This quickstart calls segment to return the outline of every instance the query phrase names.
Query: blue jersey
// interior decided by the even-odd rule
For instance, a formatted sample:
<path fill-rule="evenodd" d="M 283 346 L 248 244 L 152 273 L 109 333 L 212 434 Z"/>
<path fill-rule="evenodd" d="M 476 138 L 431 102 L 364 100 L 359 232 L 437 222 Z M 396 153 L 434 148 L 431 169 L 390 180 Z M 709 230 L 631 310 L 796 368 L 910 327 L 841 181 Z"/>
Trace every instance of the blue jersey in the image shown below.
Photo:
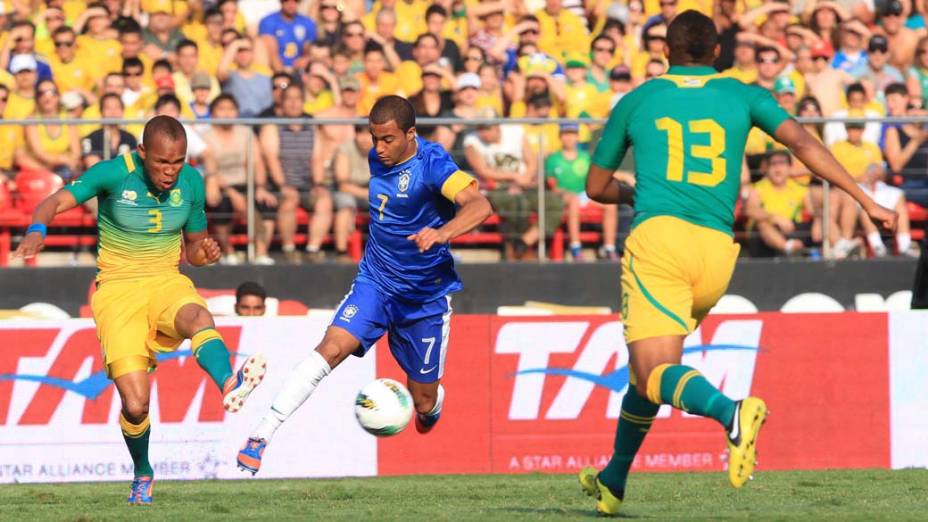
<path fill-rule="evenodd" d="M 266 16 L 259 22 L 259 35 L 271 35 L 278 41 L 278 53 L 284 67 L 292 67 L 295 61 L 303 55 L 305 44 L 314 42 L 316 38 L 316 25 L 313 20 L 303 15 L 297 14 L 292 21 L 287 21 L 279 11 Z"/>
<path fill-rule="evenodd" d="M 407 161 L 392 167 L 383 166 L 372 148 L 369 158 L 371 177 L 369 188 L 370 222 L 368 243 L 360 266 L 357 280 L 375 285 L 387 295 L 412 303 L 427 303 L 462 288 L 447 244 L 433 246 L 430 250 L 420 253 L 415 242 L 407 238 L 426 227 L 438 229 L 452 219 L 455 213 L 454 198 L 460 191 L 474 183 L 474 179 L 460 170 L 448 153 L 439 145 L 417 137 L 418 152 Z"/>

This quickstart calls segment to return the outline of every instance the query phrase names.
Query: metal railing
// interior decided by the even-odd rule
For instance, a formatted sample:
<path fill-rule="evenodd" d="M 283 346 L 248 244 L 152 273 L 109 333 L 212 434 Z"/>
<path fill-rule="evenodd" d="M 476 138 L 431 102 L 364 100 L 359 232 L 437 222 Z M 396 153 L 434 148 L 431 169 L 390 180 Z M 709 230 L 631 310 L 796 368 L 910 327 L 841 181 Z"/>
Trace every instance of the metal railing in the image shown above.
<path fill-rule="evenodd" d="M 540 125 L 583 124 L 592 128 L 603 125 L 607 120 L 603 119 L 553 118 L 461 119 L 457 118 L 419 118 L 416 123 L 418 127 L 453 126 L 472 128 L 487 125 Z M 180 119 L 188 127 L 220 124 L 225 125 L 240 125 L 252 127 L 267 125 L 367 125 L 367 118 L 338 119 L 308 118 L 243 118 L 219 120 L 215 119 L 198 120 Z M 147 123 L 148 119 L 55 119 L 30 118 L 18 120 L 0 120 L 0 126 L 61 125 L 103 126 L 104 159 L 109 159 L 112 155 L 110 139 L 110 126 L 139 126 Z M 547 254 L 544 227 L 546 212 L 545 197 L 547 189 L 545 179 L 545 138 L 543 133 L 539 133 L 539 142 L 537 148 L 537 190 L 538 206 L 536 210 L 537 224 L 540 230 L 537 251 L 539 262 L 546 262 Z M 247 210 L 246 215 L 248 244 L 247 256 L 250 263 L 255 260 L 256 220 L 255 197 L 255 159 L 252 155 L 254 133 L 248 132 L 247 167 Z M 835 117 L 797 118 L 800 123 L 822 124 L 835 123 L 928 124 L 928 117 L 841 118 Z M 830 211 L 830 183 L 823 182 L 822 217 L 823 257 L 828 260 L 833 257 L 830 246 L 831 228 Z M 927 171 L 907 174 L 928 175 Z"/>

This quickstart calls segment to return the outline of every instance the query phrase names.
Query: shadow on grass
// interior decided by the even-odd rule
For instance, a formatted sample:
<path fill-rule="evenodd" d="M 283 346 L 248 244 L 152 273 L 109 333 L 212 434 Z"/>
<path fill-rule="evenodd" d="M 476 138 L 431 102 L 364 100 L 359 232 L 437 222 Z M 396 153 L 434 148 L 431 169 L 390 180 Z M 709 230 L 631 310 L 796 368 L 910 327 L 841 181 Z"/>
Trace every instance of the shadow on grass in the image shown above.
<path fill-rule="evenodd" d="M 596 510 L 588 509 L 542 508 L 522 507 L 497 507 L 485 509 L 488 511 L 504 513 L 539 516 L 544 515 L 580 517 L 594 519 L 599 519 L 603 518 L 594 511 Z M 630 519 L 641 518 L 636 516 L 622 513 L 613 518 L 626 519 Z"/>

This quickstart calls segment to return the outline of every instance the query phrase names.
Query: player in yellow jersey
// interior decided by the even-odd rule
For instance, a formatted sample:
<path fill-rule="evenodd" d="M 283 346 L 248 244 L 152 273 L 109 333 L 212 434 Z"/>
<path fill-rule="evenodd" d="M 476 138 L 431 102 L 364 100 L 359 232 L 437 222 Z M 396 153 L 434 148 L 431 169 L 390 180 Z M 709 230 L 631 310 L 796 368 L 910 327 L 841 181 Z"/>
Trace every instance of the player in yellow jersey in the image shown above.
<path fill-rule="evenodd" d="M 725 396 L 693 368 L 681 365 L 683 342 L 726 291 L 739 251 L 732 234 L 734 207 L 739 194 L 741 169 L 747 133 L 755 125 L 788 147 L 811 171 L 850 194 L 874 222 L 894 229 L 897 214 L 878 205 L 861 190 L 824 146 L 784 112 L 767 90 L 718 75 L 711 65 L 720 52 L 714 21 L 694 10 L 678 15 L 669 26 L 666 52 L 671 66 L 667 74 L 647 82 L 624 97 L 613 110 L 593 159 L 585 190 L 592 199 L 608 205 L 627 201 L 630 195 L 612 175 L 632 145 L 636 163 L 635 217 L 622 262 L 623 321 L 630 358 L 630 384 L 623 400 L 612 459 L 601 472 L 589 467 L 579 474 L 582 488 L 597 499 L 597 510 L 604 514 L 617 514 L 624 496 L 628 471 L 661 403 L 717 420 L 726 430 L 729 449 L 729 480 L 735 488 L 742 487 L 754 471 L 756 436 L 767 415 L 765 402 L 752 396 L 737 402 Z"/>
<path fill-rule="evenodd" d="M 249 355 L 237 373 L 232 372 L 228 351 L 203 300 L 190 280 L 177 270 L 182 248 L 190 265 L 202 266 L 216 262 L 221 254 L 218 244 L 207 235 L 204 207 L 205 191 L 201 175 L 185 163 L 187 140 L 183 126 L 173 118 L 158 115 L 147 123 L 138 151 L 98 163 L 65 188 L 50 196 L 38 206 L 26 235 L 15 254 L 30 259 L 42 249 L 47 225 L 59 214 L 97 196 L 99 204 L 99 243 L 97 289 L 91 303 L 107 376 L 114 381 L 122 402 L 120 425 L 136 470 L 129 497 L 129 504 L 151 504 L 153 473 L 148 457 L 150 384 L 148 374 L 156 365 L 158 354 L 176 350 L 184 339 L 191 339 L 193 355 L 223 393 L 223 407 L 232 413 L 239 410 L 250 393 L 263 380 L 266 364 L 262 354 Z"/>

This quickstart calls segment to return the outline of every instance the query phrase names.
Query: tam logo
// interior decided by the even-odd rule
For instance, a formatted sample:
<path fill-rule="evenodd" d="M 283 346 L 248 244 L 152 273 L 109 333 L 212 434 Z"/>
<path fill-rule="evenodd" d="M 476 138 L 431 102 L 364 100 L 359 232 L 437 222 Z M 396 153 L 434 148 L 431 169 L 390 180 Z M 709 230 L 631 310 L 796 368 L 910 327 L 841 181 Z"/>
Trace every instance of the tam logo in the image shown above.
<path fill-rule="evenodd" d="M 110 421 L 118 401 L 114 396 L 115 389 L 103 370 L 102 353 L 93 327 L 0 328 L 0 346 L 4 347 L 0 355 L 0 426 L 51 425 L 63 410 L 81 404 L 80 424 L 105 424 Z M 193 407 L 198 406 L 197 419 L 201 422 L 221 422 L 224 416 L 219 393 L 188 350 L 179 350 L 159 357 L 158 370 L 151 375 L 152 391 L 151 413 L 164 423 L 183 422 Z M 231 352 L 238 347 L 240 327 L 219 327 Z"/>
<path fill-rule="evenodd" d="M 604 416 L 617 419 L 621 408 L 621 402 L 629 382 L 628 352 L 624 341 L 622 325 L 617 321 L 603 323 L 590 331 L 589 321 L 571 322 L 510 322 L 499 328 L 495 348 L 496 354 L 518 355 L 508 414 L 509 420 L 571 420 L 580 417 L 595 387 L 600 386 L 611 391 Z M 750 392 L 762 329 L 762 320 L 727 320 L 719 323 L 708 343 L 704 341 L 702 327 L 685 339 L 682 364 L 697 368 L 713 385 L 732 398 L 744 398 Z M 546 389 L 556 385 L 547 376 L 566 376 L 543 415 L 542 406 Z M 576 355 L 572 367 L 551 366 L 552 357 L 563 358 L 565 353 Z M 670 416 L 670 408 L 663 407 L 658 417 Z"/>

